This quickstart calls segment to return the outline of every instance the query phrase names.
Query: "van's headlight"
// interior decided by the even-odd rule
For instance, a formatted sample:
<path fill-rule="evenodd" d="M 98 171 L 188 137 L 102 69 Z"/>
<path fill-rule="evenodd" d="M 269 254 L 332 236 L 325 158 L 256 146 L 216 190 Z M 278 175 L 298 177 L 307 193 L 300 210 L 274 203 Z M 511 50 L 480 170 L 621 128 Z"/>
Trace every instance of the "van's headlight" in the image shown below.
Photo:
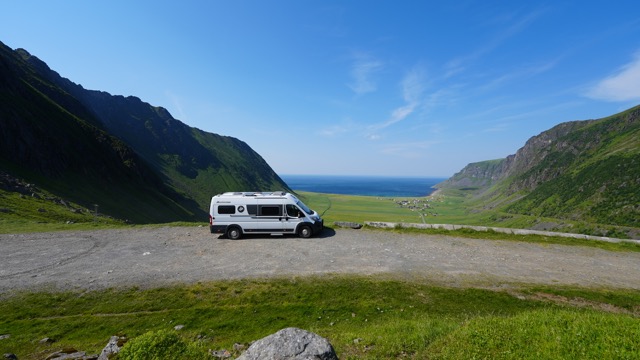
<path fill-rule="evenodd" d="M 319 216 L 311 216 L 311 219 L 317 222 L 319 222 L 321 220 Z"/>

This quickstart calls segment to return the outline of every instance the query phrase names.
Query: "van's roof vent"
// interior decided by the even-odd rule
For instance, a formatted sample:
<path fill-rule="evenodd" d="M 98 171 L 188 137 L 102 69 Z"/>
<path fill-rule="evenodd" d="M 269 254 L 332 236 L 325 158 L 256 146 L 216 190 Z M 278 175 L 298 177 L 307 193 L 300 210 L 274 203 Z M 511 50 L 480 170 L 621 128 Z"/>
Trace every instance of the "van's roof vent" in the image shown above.
<path fill-rule="evenodd" d="M 286 193 L 283 191 L 275 191 L 271 193 L 273 194 L 271 195 L 275 195 L 284 196 Z"/>

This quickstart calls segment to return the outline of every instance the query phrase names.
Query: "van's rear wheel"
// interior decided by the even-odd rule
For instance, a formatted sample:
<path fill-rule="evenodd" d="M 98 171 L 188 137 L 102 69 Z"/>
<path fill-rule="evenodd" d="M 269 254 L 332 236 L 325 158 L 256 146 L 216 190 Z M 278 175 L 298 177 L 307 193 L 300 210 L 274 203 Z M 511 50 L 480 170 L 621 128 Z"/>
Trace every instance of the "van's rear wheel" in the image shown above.
<path fill-rule="evenodd" d="M 310 226 L 304 225 L 299 228 L 298 235 L 303 238 L 310 238 L 312 235 L 312 230 Z"/>
<path fill-rule="evenodd" d="M 242 233 L 241 229 L 235 226 L 234 226 L 227 228 L 227 237 L 232 240 L 236 240 L 241 238 L 242 234 Z"/>

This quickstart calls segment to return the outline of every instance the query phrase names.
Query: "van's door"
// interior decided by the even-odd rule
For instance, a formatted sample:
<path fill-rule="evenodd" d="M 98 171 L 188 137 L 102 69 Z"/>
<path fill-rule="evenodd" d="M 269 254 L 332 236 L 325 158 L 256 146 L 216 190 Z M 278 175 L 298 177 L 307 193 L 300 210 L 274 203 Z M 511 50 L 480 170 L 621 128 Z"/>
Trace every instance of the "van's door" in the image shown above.
<path fill-rule="evenodd" d="M 283 206 L 282 203 L 277 203 L 273 202 L 273 203 L 258 204 L 258 215 L 257 219 L 258 227 L 258 231 L 262 233 L 283 233 L 283 225 L 282 220 L 284 216 Z"/>
<path fill-rule="evenodd" d="M 298 224 L 304 221 L 305 217 L 303 211 L 293 204 L 285 204 L 285 211 L 286 213 L 282 220 L 284 232 L 287 233 L 295 233 Z"/>

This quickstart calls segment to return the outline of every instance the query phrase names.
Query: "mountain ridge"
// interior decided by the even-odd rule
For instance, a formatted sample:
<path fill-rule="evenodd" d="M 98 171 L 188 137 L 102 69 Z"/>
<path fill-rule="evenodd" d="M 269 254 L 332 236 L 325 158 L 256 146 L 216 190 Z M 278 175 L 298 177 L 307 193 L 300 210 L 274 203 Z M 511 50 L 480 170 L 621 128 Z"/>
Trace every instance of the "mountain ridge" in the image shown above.
<path fill-rule="evenodd" d="M 640 225 L 640 148 L 640 105 L 602 119 L 564 122 L 530 138 L 516 153 L 505 158 L 469 164 L 449 179 L 437 185 L 441 189 L 451 188 L 473 190 L 475 198 L 486 208 L 499 208 L 507 212 L 537 216 L 544 216 L 636 227 Z"/>
<path fill-rule="evenodd" d="M 219 192 L 243 190 L 290 190 L 262 157 L 247 144 L 235 138 L 210 133 L 191 127 L 172 117 L 166 109 L 151 105 L 134 96 L 112 95 L 104 91 L 88 90 L 59 75 L 44 62 L 23 49 L 12 50 L 0 42 L 0 114 L 3 120 L 0 126 L 0 164 L 4 170 L 79 203 L 89 205 L 99 201 L 105 204 L 102 208 L 114 217 L 132 219 L 136 222 L 158 222 L 206 219 L 209 198 Z M 152 203 L 147 214 L 132 209 L 145 206 L 139 203 Z M 133 199 L 119 199 L 118 193 Z"/>

